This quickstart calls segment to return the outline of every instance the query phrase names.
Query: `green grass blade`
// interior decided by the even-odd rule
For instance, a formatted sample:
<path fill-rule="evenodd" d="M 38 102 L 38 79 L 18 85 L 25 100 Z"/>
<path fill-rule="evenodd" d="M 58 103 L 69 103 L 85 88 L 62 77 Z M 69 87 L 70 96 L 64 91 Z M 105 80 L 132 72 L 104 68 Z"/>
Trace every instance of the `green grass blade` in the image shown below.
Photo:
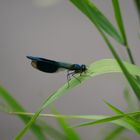
<path fill-rule="evenodd" d="M 128 117 L 128 115 L 132 115 L 128 113 L 128 114 L 119 115 L 111 116 L 112 117 L 105 116 L 101 115 L 103 116 L 92 116 L 90 117 L 95 118 L 96 121 L 85 122 L 74 126 L 72 127 L 77 127 L 88 126 L 93 125 L 106 123 L 108 122 L 113 123 L 117 125 L 121 126 L 134 132 L 135 132 L 135 133 L 140 135 L 140 126 L 138 122 L 138 120 L 136 123 L 135 119 L 132 119 L 130 124 L 130 122 L 128 123 L 129 122 L 125 122 L 121 119 Z M 139 117 L 139 112 L 136 116 L 138 115 Z M 133 120 L 133 125 L 132 126 L 132 122 Z"/>
<path fill-rule="evenodd" d="M 140 0 L 134 0 L 134 2 L 136 6 L 139 17 L 139 22 L 140 20 Z"/>
<path fill-rule="evenodd" d="M 112 0 L 112 2 L 114 10 L 115 16 L 119 29 L 124 41 L 127 52 L 130 60 L 132 64 L 135 64 L 132 53 L 128 44 L 127 38 L 125 30 L 123 21 L 120 8 L 119 1 L 117 0 Z"/>
<path fill-rule="evenodd" d="M 124 93 L 123 93 L 125 101 L 126 101 L 128 108 L 127 106 L 127 110 L 132 111 L 139 109 L 137 100 L 133 98 L 132 99 L 131 92 L 130 94 L 127 88 L 125 90 L 124 88 Z"/>
<path fill-rule="evenodd" d="M 38 121 L 41 128 L 43 132 L 47 134 L 47 136 L 48 136 L 54 139 L 61 140 L 67 140 L 67 137 L 61 132 L 54 127 L 50 125 L 47 124 L 46 126 L 46 122 L 45 122 L 41 120 Z M 27 116 L 29 116 L 28 114 Z"/>
<path fill-rule="evenodd" d="M 88 67 L 88 72 L 86 73 L 90 76 L 95 76 L 108 73 L 115 73 L 122 72 L 121 68 L 120 67 L 115 59 L 102 59 L 104 60 L 100 60 L 95 62 L 89 65 L 91 66 Z M 124 66 L 126 67 L 130 74 L 132 74 L 134 76 L 139 76 L 140 74 L 140 67 L 129 63 L 124 61 L 123 62 Z"/>
<path fill-rule="evenodd" d="M 35 121 L 41 112 L 49 105 L 54 101 L 60 97 L 61 96 L 65 94 L 70 90 L 76 86 L 80 84 L 82 83 L 82 81 L 88 80 L 90 78 L 99 75 L 107 73 L 116 72 L 122 72 L 122 71 L 116 61 L 111 59 L 105 59 L 107 60 L 102 60 L 92 64 L 88 67 L 88 69 L 86 73 L 81 75 L 81 77 L 79 74 L 75 75 L 81 82 L 81 83 L 77 80 L 78 79 L 72 78 L 69 82 L 70 86 L 68 89 L 68 85 L 67 83 L 65 84 L 61 87 L 55 92 L 46 99 L 42 105 L 35 114 L 32 118 L 16 137 L 16 140 L 19 140 L 30 127 Z M 140 68 L 134 65 L 130 64 L 126 62 L 124 64 L 127 68 L 131 74 L 138 75 L 139 77 L 140 73 Z"/>
<path fill-rule="evenodd" d="M 133 123 L 133 125 L 129 122 L 130 123 L 126 122 L 125 122 L 121 119 L 128 117 L 129 114 L 130 116 L 133 114 L 133 117 L 134 116 L 138 116 L 140 115 L 137 111 L 137 114 L 135 111 L 134 115 L 133 113 L 123 114 L 119 115 L 115 115 L 110 117 L 111 116 L 103 116 L 105 115 L 100 116 L 102 115 L 98 116 L 93 115 L 95 116 L 87 116 L 87 118 L 91 118 L 90 117 L 94 119 L 96 119 L 96 121 L 85 122 L 74 126 L 75 127 L 79 127 L 92 125 L 99 124 L 107 123 L 108 122 L 113 123 L 120 126 L 124 127 L 138 134 L 140 134 L 140 125 L 137 120 L 137 123 L 134 118 L 130 121 L 132 122 L 132 121 L 133 119 Z"/>
<path fill-rule="evenodd" d="M 100 119 L 104 119 L 105 117 L 105 119 L 109 117 L 110 116 L 104 115 L 70 115 L 56 114 L 44 114 L 40 113 L 39 116 L 40 117 L 49 117 L 62 118 L 71 119 L 69 118 L 80 119 L 96 119 L 94 120 Z M 116 120 L 122 118 L 127 116 L 125 115 L 133 116 L 135 117 L 140 116 L 140 111 L 134 111 L 136 112 L 131 112 L 123 114 L 115 115 L 116 116 L 111 116 L 111 118 L 114 117 L 113 120 Z M 27 112 L 7 112 L 13 115 L 30 116 L 34 116 L 35 113 Z"/>
<path fill-rule="evenodd" d="M 115 116 L 99 115 L 68 115 L 52 114 L 39 114 L 40 117 L 51 117 L 60 118 L 71 119 L 69 118 L 78 119 L 94 120 L 95 120 L 97 121 L 88 122 L 80 124 L 73 126 L 74 127 L 84 126 L 91 125 L 100 124 L 108 122 L 113 123 L 117 125 L 122 126 L 135 132 L 136 134 L 137 132 L 132 125 L 131 125 L 127 123 L 126 123 L 122 120 L 120 119 L 127 117 L 128 115 L 131 116 L 135 117 L 140 116 L 140 112 L 139 111 L 137 112 L 132 112 L 124 114 L 114 115 Z M 20 112 L 11 112 L 12 114 L 21 115 L 33 116 L 36 113 Z"/>
<path fill-rule="evenodd" d="M 46 140 L 46 138 L 43 132 L 47 132 L 47 135 L 51 135 L 49 136 L 62 140 L 66 140 L 66 137 L 59 132 L 49 125 L 43 122 L 42 124 L 40 120 L 39 124 L 35 123 L 31 128 L 31 129 L 36 137 L 37 137 L 38 140 Z M 1 106 L 0 110 L 4 112 L 7 112 L 7 114 L 9 110 L 16 111 L 16 112 L 18 111 L 25 112 L 25 109 L 10 95 L 1 85 L 0 88 L 0 97 L 1 97 L 7 102 L 9 106 L 8 105 L 8 109 L 2 106 Z M 23 116 L 19 115 L 17 116 L 26 124 L 31 118 L 32 117 L 25 115 L 27 116 Z"/>
<path fill-rule="evenodd" d="M 126 46 L 127 43 L 128 45 L 127 40 L 127 39 L 125 31 L 123 22 L 121 13 L 120 8 L 119 1 L 117 0 L 112 0 L 112 2 L 114 10 L 116 20 L 120 31 Z"/>
<path fill-rule="evenodd" d="M 136 131 L 140 134 L 140 121 L 135 118 L 132 117 L 128 115 L 125 115 L 127 116 L 123 119 L 124 121 L 125 122 L 126 122 L 132 126 L 133 126 Z M 126 114 L 123 112 L 119 109 L 112 105 L 106 101 L 105 102 L 112 110 L 118 114 Z"/>
<path fill-rule="evenodd" d="M 73 4 L 83 12 L 92 22 L 92 23 L 96 25 L 97 24 L 100 28 L 102 30 L 108 34 L 117 41 L 121 44 L 125 44 L 123 39 L 122 37 L 111 23 L 105 16 L 96 6 L 94 3 L 88 0 L 70 0 Z"/>
<path fill-rule="evenodd" d="M 75 131 L 74 128 L 73 129 L 65 119 L 64 117 L 58 117 L 56 118 L 58 123 L 59 123 L 59 125 L 63 130 L 65 134 L 66 135 L 68 140 L 80 140 L 79 136 L 78 135 Z M 55 111 L 53 108 L 53 113 L 56 115 L 62 115 L 59 113 L 58 112 L 55 108 Z"/>
<path fill-rule="evenodd" d="M 110 42 L 105 34 L 98 28 L 98 29 L 102 36 L 108 46 L 114 57 L 118 63 L 122 70 L 125 77 L 129 83 L 138 99 L 140 100 L 140 86 L 137 81 L 129 72 L 121 60 L 119 56 Z"/>
<path fill-rule="evenodd" d="M 109 134 L 106 135 L 108 136 L 105 136 L 104 140 L 113 140 L 121 134 L 125 129 L 124 127 L 118 126 L 112 130 Z"/>
<path fill-rule="evenodd" d="M 20 111 L 25 112 L 25 109 L 11 96 L 1 85 L 0 88 L 0 97 L 4 99 L 13 111 Z M 40 128 L 40 126 L 35 123 L 34 123 L 32 127 L 31 128 L 32 131 L 38 140 L 46 140 L 46 139 Z M 25 123 L 27 123 L 31 118 L 32 117 L 26 116 L 19 116 L 21 115 L 17 116 Z"/>

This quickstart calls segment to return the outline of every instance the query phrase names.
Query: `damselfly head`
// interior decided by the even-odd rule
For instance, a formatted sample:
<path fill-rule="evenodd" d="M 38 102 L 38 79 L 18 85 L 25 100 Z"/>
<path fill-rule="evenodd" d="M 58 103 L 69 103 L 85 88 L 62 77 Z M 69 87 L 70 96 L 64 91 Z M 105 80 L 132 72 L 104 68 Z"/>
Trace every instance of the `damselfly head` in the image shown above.
<path fill-rule="evenodd" d="M 83 72 L 87 70 L 87 69 L 86 65 L 82 64 L 81 67 L 81 72 Z"/>

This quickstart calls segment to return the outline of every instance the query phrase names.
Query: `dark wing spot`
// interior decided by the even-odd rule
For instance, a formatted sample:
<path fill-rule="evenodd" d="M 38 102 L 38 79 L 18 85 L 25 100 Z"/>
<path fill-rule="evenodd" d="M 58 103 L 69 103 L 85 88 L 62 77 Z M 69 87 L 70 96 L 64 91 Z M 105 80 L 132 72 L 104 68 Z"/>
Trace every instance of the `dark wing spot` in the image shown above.
<path fill-rule="evenodd" d="M 37 64 L 36 67 L 38 70 L 49 73 L 54 73 L 55 72 L 59 69 L 58 64 L 57 62 L 49 60 L 44 60 L 46 61 L 37 61 L 36 64 Z"/>

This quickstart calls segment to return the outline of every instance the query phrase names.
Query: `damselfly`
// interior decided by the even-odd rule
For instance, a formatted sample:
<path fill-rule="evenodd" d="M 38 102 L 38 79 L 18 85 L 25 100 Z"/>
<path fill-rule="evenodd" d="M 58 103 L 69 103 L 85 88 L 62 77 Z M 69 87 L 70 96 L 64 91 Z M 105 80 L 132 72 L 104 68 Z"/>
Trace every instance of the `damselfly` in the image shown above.
<path fill-rule="evenodd" d="M 71 76 L 72 76 L 76 78 L 78 80 L 74 75 L 74 74 L 79 73 L 80 75 L 87 70 L 87 69 L 86 65 L 82 64 L 81 65 L 79 64 L 74 64 L 63 62 L 56 61 L 43 58 L 31 56 L 28 56 L 26 57 L 32 60 L 31 63 L 31 65 L 35 68 L 43 72 L 50 73 L 54 73 L 60 70 L 61 69 L 67 69 L 67 79 L 69 83 L 70 77 Z"/>

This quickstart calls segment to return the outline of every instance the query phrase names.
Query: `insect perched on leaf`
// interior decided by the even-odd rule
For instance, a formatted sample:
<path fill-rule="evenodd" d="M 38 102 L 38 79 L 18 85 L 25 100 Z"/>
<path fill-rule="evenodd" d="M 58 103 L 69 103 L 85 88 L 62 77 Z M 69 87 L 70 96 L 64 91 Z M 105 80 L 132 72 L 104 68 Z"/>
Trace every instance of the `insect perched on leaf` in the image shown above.
<path fill-rule="evenodd" d="M 82 64 L 83 65 L 77 64 L 71 64 L 69 63 L 56 61 L 43 58 L 30 56 L 28 56 L 26 57 L 32 60 L 31 65 L 35 68 L 43 72 L 50 73 L 54 73 L 60 70 L 61 69 L 67 69 L 67 77 L 68 83 L 70 79 L 70 75 L 71 76 L 75 77 L 79 82 L 79 78 L 78 80 L 74 75 L 74 74 L 79 73 L 80 75 L 87 70 L 86 65 Z M 69 87 L 69 83 L 68 84 Z"/>

